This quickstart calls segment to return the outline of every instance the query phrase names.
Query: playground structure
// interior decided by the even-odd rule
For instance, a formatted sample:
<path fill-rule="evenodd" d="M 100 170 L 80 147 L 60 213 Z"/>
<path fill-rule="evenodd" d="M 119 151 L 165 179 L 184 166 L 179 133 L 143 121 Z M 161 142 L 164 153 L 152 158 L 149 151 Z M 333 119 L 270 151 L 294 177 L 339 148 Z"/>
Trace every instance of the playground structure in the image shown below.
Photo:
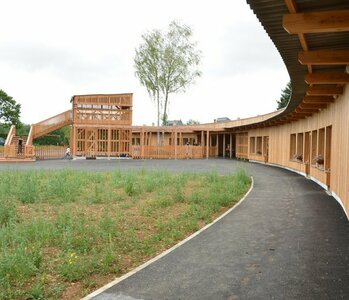
<path fill-rule="evenodd" d="M 65 125 L 71 125 L 72 131 L 71 149 L 73 157 L 122 157 L 176 159 L 185 158 L 234 157 L 284 167 L 309 177 L 327 189 L 339 201 L 348 215 L 349 207 L 349 70 L 349 2 L 326 0 L 313 1 L 297 0 L 247 0 L 249 4 L 275 45 L 287 67 L 292 82 L 292 95 L 288 106 L 284 109 L 264 115 L 245 119 L 215 123 L 185 126 L 132 126 L 132 94 L 96 95 L 74 96 L 72 100 L 73 109 L 32 126 L 28 137 L 16 137 L 15 127 L 11 128 L 4 147 L 3 160 L 32 160 L 35 155 L 33 140 Z"/>

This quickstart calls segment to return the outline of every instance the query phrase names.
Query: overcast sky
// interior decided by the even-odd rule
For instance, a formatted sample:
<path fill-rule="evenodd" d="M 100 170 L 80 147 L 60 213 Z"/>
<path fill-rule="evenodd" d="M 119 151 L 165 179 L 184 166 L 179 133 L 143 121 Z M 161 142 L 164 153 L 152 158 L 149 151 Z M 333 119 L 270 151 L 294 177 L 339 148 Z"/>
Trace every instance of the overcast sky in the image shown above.
<path fill-rule="evenodd" d="M 141 34 L 154 29 L 166 29 L 171 20 L 177 20 L 192 27 L 199 48 L 203 54 L 201 66 L 202 76 L 185 94 L 174 94 L 170 96 L 169 119 L 181 119 L 185 121 L 192 118 L 202 123 L 211 122 L 218 117 L 228 117 L 232 119 L 254 116 L 276 110 L 276 100 L 289 79 L 288 74 L 279 54 L 245 0 L 192 1 L 184 0 L 169 1 L 151 0 L 101 0 L 97 1 L 79 0 L 42 1 L 36 0 L 5 0 L 0 2 L 0 87 L 22 105 L 21 120 L 26 123 L 35 123 L 71 108 L 70 99 L 72 95 L 102 93 L 134 93 L 133 120 L 134 125 L 150 124 L 156 121 L 156 110 L 147 93 L 134 75 L 133 59 L 136 49 L 141 42 Z"/>

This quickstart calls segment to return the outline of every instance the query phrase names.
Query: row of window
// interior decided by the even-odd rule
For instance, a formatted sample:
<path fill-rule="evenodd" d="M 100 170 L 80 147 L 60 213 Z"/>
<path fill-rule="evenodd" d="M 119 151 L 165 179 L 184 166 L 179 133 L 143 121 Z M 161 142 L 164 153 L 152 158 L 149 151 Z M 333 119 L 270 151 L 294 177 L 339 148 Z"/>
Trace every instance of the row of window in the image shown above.
<path fill-rule="evenodd" d="M 331 144 L 332 134 L 332 126 L 329 126 L 315 130 L 306 132 L 296 133 L 290 135 L 290 159 L 293 160 L 305 163 L 309 163 L 314 166 L 327 170 L 330 169 Z"/>
<path fill-rule="evenodd" d="M 258 136 L 256 137 L 250 137 L 250 154 L 260 155 L 265 154 L 263 155 L 267 155 L 268 149 L 268 136 Z"/>

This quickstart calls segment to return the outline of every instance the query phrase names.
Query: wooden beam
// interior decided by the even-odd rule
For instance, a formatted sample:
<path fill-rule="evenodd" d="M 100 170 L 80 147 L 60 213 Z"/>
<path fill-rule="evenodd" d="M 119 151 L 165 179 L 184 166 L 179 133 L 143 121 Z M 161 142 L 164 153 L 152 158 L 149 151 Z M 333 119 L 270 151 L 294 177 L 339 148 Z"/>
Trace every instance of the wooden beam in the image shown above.
<path fill-rule="evenodd" d="M 322 109 L 327 107 L 327 104 L 325 103 L 301 103 L 299 106 L 300 108 L 305 109 L 320 109 L 320 108 Z"/>
<path fill-rule="evenodd" d="M 313 108 L 306 108 L 298 107 L 299 111 L 307 113 L 313 113 L 311 114 L 315 113 L 318 113 L 319 111 L 319 109 Z"/>
<path fill-rule="evenodd" d="M 306 92 L 307 95 L 324 95 L 322 96 L 331 95 L 339 95 L 343 94 L 344 90 L 344 87 L 342 86 L 335 86 L 331 87 L 323 86 L 309 86 Z"/>
<path fill-rule="evenodd" d="M 345 73 L 311 73 L 313 74 L 308 74 L 305 76 L 305 80 L 307 84 L 345 84 L 349 83 L 349 74 Z"/>
<path fill-rule="evenodd" d="M 291 34 L 310 33 L 333 32 L 349 31 L 349 10 L 348 9 L 344 10 L 326 11 L 320 12 L 300 13 L 296 13 L 287 14 L 283 16 L 283 26 L 286 31 Z"/>
<path fill-rule="evenodd" d="M 296 113 L 292 116 L 297 119 L 296 120 L 296 121 L 300 119 L 305 119 L 306 116 L 300 115 Z"/>
<path fill-rule="evenodd" d="M 297 13 L 297 5 L 295 1 L 296 0 L 285 0 L 285 4 L 286 4 L 290 13 Z M 303 33 L 299 33 L 298 36 L 300 42 L 303 50 L 306 51 L 310 50 L 309 49 L 307 42 Z M 313 70 L 311 65 L 309 65 L 307 66 L 309 74 L 310 72 L 311 74 Z"/>
<path fill-rule="evenodd" d="M 297 4 L 296 6 L 295 0 L 285 0 L 285 3 L 288 8 L 289 12 L 292 13 L 296 13 L 298 9 L 297 8 Z"/>
<path fill-rule="evenodd" d="M 298 59 L 301 64 L 306 65 L 345 65 L 349 64 L 349 50 L 319 50 L 317 51 L 302 51 L 298 53 Z"/>
<path fill-rule="evenodd" d="M 306 96 L 303 98 L 303 102 L 306 103 L 331 103 L 335 101 L 334 97 L 332 96 Z"/>
<path fill-rule="evenodd" d="M 308 113 L 303 111 L 299 108 L 296 108 L 298 109 L 294 109 L 296 110 L 294 111 L 296 115 L 307 116 L 311 116 L 312 114 L 313 113 Z"/>

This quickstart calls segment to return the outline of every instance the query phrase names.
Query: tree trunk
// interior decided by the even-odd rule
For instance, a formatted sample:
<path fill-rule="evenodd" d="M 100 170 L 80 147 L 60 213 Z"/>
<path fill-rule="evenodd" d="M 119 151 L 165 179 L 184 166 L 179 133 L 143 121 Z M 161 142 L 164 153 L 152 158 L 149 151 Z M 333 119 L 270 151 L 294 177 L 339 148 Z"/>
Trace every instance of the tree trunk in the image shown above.
<path fill-rule="evenodd" d="M 156 98 L 157 104 L 157 127 L 161 126 L 160 125 L 160 99 L 158 90 L 156 94 L 157 100 Z M 161 145 L 160 144 L 160 134 L 158 129 L 157 131 L 157 146 Z"/>
<path fill-rule="evenodd" d="M 168 93 L 166 92 L 165 96 L 164 107 L 162 121 L 163 125 L 166 125 L 167 123 L 167 114 L 168 98 Z"/>

